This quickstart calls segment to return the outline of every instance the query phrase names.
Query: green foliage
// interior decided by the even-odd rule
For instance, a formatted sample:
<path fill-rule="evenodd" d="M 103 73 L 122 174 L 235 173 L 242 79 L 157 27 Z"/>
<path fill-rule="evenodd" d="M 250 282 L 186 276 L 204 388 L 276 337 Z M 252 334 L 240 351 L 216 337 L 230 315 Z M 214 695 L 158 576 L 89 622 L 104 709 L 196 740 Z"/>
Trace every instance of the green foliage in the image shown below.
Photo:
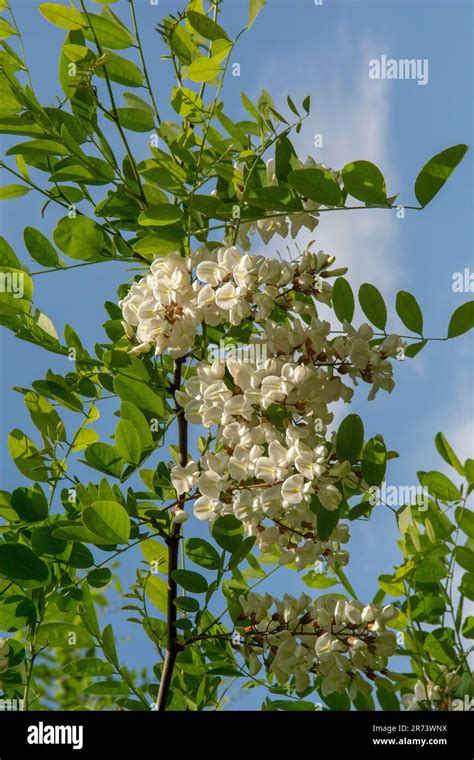
<path fill-rule="evenodd" d="M 213 521 L 209 540 L 191 536 L 178 518 L 188 499 L 174 492 L 169 462 L 186 463 L 188 447 L 182 440 L 185 423 L 177 392 L 196 374 L 196 361 L 222 339 L 229 346 L 248 341 L 255 327 L 247 320 L 227 331 L 208 325 L 184 357 L 129 354 L 130 342 L 116 298 L 106 301 L 107 320 L 94 348 L 87 350 L 74 328 L 66 324 L 63 338 L 34 301 L 33 281 L 38 274 L 58 272 L 119 262 L 129 280 L 118 288 L 118 299 L 124 299 L 134 277 L 142 277 L 155 257 L 176 251 L 187 257 L 197 242 L 211 249 L 234 244 L 246 224 L 268 223 L 275 214 L 288 224 L 329 210 L 342 211 L 362 205 L 393 209 L 380 168 L 365 160 L 351 161 L 338 172 L 319 165 L 304 169 L 292 142 L 310 111 L 310 96 L 297 104 L 289 95 L 280 113 L 266 90 L 254 102 L 243 92 L 241 120 L 227 112 L 221 93 L 234 46 L 265 6 L 265 0 L 250 0 L 241 32 L 234 37 L 220 25 L 220 4 L 194 0 L 159 23 L 160 55 L 177 76 L 169 97 L 173 119 L 163 119 L 162 92 L 157 106 L 137 28 L 133 0 L 113 11 L 105 0 L 95 14 L 79 3 L 39 3 L 40 23 L 50 23 L 64 32 L 58 71 L 62 92 L 54 105 L 43 105 L 35 94 L 14 19 L 0 18 L 0 133 L 15 137 L 0 168 L 10 176 L 0 189 L 0 202 L 39 191 L 45 200 L 40 216 L 55 214 L 52 241 L 34 225 L 23 229 L 25 253 L 34 263 L 32 272 L 4 238 L 0 238 L 0 282 L 22 282 L 21 298 L 5 286 L 0 289 L 0 324 L 22 340 L 56 354 L 59 361 L 30 387 L 18 388 L 35 431 L 29 435 L 18 427 L 8 434 L 8 450 L 22 480 L 12 492 L 0 491 L 0 629 L 11 634 L 8 670 L 1 678 L 5 693 L 41 709 L 99 709 L 149 710 L 164 674 L 164 651 L 172 649 L 175 662 L 165 708 L 176 710 L 219 709 L 233 678 L 246 688 L 259 683 L 270 695 L 261 706 L 264 711 L 311 711 L 322 690 L 319 675 L 296 697 L 294 678 L 282 687 L 270 669 L 257 677 L 248 671 L 248 639 L 236 644 L 232 634 L 247 624 L 240 599 L 279 567 L 283 554 L 276 542 L 262 554 L 254 554 L 255 535 L 245 536 L 243 523 L 229 512 Z M 465 500 L 474 487 L 474 461 L 462 464 L 441 432 L 434 443 L 444 462 L 453 468 L 455 481 L 434 470 L 419 475 L 429 494 L 428 505 L 403 505 L 396 512 L 404 561 L 393 573 L 380 575 L 377 601 L 394 596 L 401 615 L 387 625 L 405 633 L 401 653 L 410 658 L 410 672 L 368 677 L 369 691 L 350 696 L 346 689 L 322 696 L 329 710 L 373 710 L 372 685 L 382 710 L 399 710 L 400 698 L 425 671 L 435 681 L 442 665 L 469 677 L 461 637 L 473 638 L 473 618 L 464 616 L 463 599 L 474 600 L 473 550 L 474 524 Z M 391 453 L 379 434 L 365 441 L 362 417 L 349 413 L 326 445 L 342 500 L 335 509 L 327 509 L 315 475 L 311 500 L 319 542 L 333 542 L 340 519 L 369 519 L 372 511 L 367 489 L 382 486 Z M 112 625 L 100 626 L 112 593 L 120 595 L 128 620 L 150 639 L 158 655 L 141 676 L 121 664 Z M 422 207 L 431 201 L 468 150 L 460 144 L 440 153 L 425 165 L 416 180 L 415 194 Z M 399 291 L 395 311 L 414 337 L 405 355 L 413 357 L 424 347 L 422 313 L 413 294 Z M 339 584 L 338 598 L 355 598 L 355 592 L 338 561 L 324 572 L 312 567 L 302 578 L 308 589 L 328 590 Z M 332 290 L 323 291 L 340 322 L 353 322 L 356 301 L 350 284 L 340 269 Z M 388 324 L 387 306 L 376 286 L 364 283 L 357 294 L 364 315 L 384 335 Z M 446 337 L 454 338 L 474 327 L 472 301 L 453 313 Z M 134 581 L 123 591 L 115 567 L 134 546 L 138 557 Z M 303 323 L 312 297 L 290 282 L 286 297 L 300 307 Z M 274 403 L 266 412 L 282 434 L 288 419 L 284 404 Z M 142 155 L 130 150 L 130 132 L 144 135 Z M 105 400 L 117 419 L 97 425 Z M 269 319 L 284 325 L 287 313 L 278 307 Z M 197 445 L 201 453 L 209 450 L 213 431 Z M 266 160 L 274 157 L 274 177 L 267 171 Z"/>

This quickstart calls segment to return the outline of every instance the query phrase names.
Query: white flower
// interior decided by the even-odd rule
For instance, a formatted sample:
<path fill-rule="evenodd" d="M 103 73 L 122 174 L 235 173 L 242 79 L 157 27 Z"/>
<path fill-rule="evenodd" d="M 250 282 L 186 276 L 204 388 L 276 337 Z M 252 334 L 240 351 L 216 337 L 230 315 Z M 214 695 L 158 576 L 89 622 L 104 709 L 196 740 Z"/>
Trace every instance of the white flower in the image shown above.
<path fill-rule="evenodd" d="M 332 511 L 337 509 L 342 499 L 342 495 L 338 489 L 334 485 L 330 484 L 321 484 L 318 491 L 318 496 L 322 506 L 327 510 Z"/>
<path fill-rule="evenodd" d="M 198 479 L 199 471 L 198 465 L 192 460 L 184 466 L 179 465 L 172 468 L 171 471 L 171 480 L 178 496 L 184 493 L 191 491 L 197 483 Z"/>
<path fill-rule="evenodd" d="M 199 520 L 212 520 L 216 515 L 218 502 L 206 496 L 201 496 L 194 502 L 193 509 L 195 517 Z"/>
<path fill-rule="evenodd" d="M 304 480 L 301 475 L 293 475 L 285 480 L 282 486 L 282 496 L 289 504 L 298 504 L 303 500 L 304 496 L 303 497 Z"/>
<path fill-rule="evenodd" d="M 215 292 L 215 302 L 218 308 L 229 311 L 237 306 L 239 302 L 238 299 L 237 290 L 234 284 L 230 282 L 227 282 Z"/>
<path fill-rule="evenodd" d="M 172 522 L 176 524 L 181 524 L 185 522 L 189 519 L 189 514 L 181 508 L 176 508 L 172 510 Z"/>

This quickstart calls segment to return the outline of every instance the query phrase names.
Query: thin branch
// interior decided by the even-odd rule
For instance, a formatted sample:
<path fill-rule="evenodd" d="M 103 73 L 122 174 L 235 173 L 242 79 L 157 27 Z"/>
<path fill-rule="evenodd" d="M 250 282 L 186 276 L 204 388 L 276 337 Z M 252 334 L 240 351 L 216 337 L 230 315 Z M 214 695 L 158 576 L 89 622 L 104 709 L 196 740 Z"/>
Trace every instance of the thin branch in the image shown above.
<path fill-rule="evenodd" d="M 156 711 L 165 711 L 177 655 L 181 648 L 177 638 L 177 629 L 175 625 L 177 617 L 177 609 L 175 603 L 177 592 L 177 584 L 173 577 L 174 571 L 178 569 L 179 557 L 179 544 L 181 537 L 181 525 L 176 522 L 172 522 L 170 533 L 166 541 L 168 546 L 168 583 L 167 606 L 167 638 L 166 653 L 156 705 Z M 180 389 L 182 376 L 183 358 L 178 358 L 175 362 L 175 367 L 173 381 L 173 391 L 178 409 L 178 430 L 179 462 L 181 466 L 186 466 L 188 459 L 188 438 L 187 421 L 184 414 L 184 410 L 178 403 L 176 399 L 176 392 Z M 184 501 L 184 497 L 179 497 L 176 508 L 182 508 Z"/>

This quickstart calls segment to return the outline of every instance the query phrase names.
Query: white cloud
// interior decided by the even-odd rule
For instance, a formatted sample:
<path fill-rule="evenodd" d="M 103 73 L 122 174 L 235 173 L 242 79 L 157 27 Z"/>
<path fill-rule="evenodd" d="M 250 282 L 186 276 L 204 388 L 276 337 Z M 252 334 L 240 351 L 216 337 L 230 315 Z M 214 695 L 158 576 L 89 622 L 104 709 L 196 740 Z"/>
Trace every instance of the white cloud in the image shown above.
<path fill-rule="evenodd" d="M 308 76 L 296 81 L 296 93 L 294 71 L 290 70 L 286 59 L 279 63 L 273 58 L 262 73 L 261 87 L 265 87 L 268 81 L 279 81 L 281 94 L 277 101 L 283 110 L 287 92 L 299 103 L 309 91 L 312 96 L 312 111 L 300 135 L 292 135 L 293 142 L 301 158 L 305 158 L 308 154 L 334 168 L 340 168 L 352 160 L 365 159 L 373 162 L 381 169 L 388 182 L 388 193 L 396 191 L 397 174 L 391 159 L 390 105 L 390 82 L 370 80 L 368 76 L 368 62 L 379 45 L 376 41 L 368 39 L 356 46 L 353 39 L 347 45 L 342 38 L 338 47 L 338 66 L 325 68 L 320 77 L 314 75 L 314 58 L 306 65 L 298 60 L 298 69 L 308 72 Z M 362 282 L 369 281 L 376 285 L 388 299 L 393 294 L 400 279 L 400 257 L 399 225 L 404 222 L 397 219 L 394 212 L 374 209 L 365 209 L 360 211 L 340 211 L 321 213 L 319 226 L 312 232 L 305 230 L 298 235 L 297 242 L 301 248 L 310 240 L 316 240 L 316 247 L 337 256 L 337 266 L 348 266 L 350 282 L 356 290 Z M 286 240 L 275 236 L 269 248 L 285 253 Z M 316 98 L 311 91 L 312 80 L 325 83 Z M 323 148 L 314 147 L 314 134 L 322 134 Z"/>

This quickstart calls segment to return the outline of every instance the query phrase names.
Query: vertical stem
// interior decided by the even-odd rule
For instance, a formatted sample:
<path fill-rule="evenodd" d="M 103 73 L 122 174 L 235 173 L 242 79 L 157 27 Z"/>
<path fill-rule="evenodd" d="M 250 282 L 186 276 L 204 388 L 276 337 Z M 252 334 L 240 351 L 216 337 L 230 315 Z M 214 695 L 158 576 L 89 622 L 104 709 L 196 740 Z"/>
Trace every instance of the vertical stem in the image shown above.
<path fill-rule="evenodd" d="M 171 683 L 176 657 L 180 648 L 177 639 L 177 630 L 175 624 L 177 617 L 177 609 L 174 603 L 177 595 L 177 585 L 173 577 L 174 570 L 178 569 L 179 555 L 179 544 L 181 537 L 181 524 L 172 522 L 170 533 L 166 541 L 168 546 L 168 584 L 167 607 L 167 642 L 166 653 L 156 705 L 157 711 L 165 711 L 167 699 Z M 177 418 L 178 428 L 179 462 L 181 466 L 186 466 L 188 458 L 187 422 L 182 407 L 178 405 L 178 414 Z M 174 395 L 180 389 L 183 358 L 178 358 L 175 362 L 174 375 L 172 389 Z M 185 495 L 179 497 L 177 504 L 178 508 L 183 506 Z"/>
<path fill-rule="evenodd" d="M 137 41 L 138 50 L 141 62 L 146 84 L 154 109 L 159 126 L 161 121 L 151 85 L 141 43 L 135 11 L 134 0 L 129 0 L 131 13 L 135 36 Z"/>
<path fill-rule="evenodd" d="M 106 65 L 103 68 L 105 81 L 110 100 L 111 108 L 111 115 L 116 126 L 128 157 L 143 201 L 146 207 L 147 203 L 146 198 L 142 187 L 140 175 L 137 168 L 135 160 L 132 153 L 120 121 L 112 88 Z M 103 50 L 90 19 L 84 0 L 80 0 L 80 3 L 95 43 L 99 56 L 103 56 Z"/>

